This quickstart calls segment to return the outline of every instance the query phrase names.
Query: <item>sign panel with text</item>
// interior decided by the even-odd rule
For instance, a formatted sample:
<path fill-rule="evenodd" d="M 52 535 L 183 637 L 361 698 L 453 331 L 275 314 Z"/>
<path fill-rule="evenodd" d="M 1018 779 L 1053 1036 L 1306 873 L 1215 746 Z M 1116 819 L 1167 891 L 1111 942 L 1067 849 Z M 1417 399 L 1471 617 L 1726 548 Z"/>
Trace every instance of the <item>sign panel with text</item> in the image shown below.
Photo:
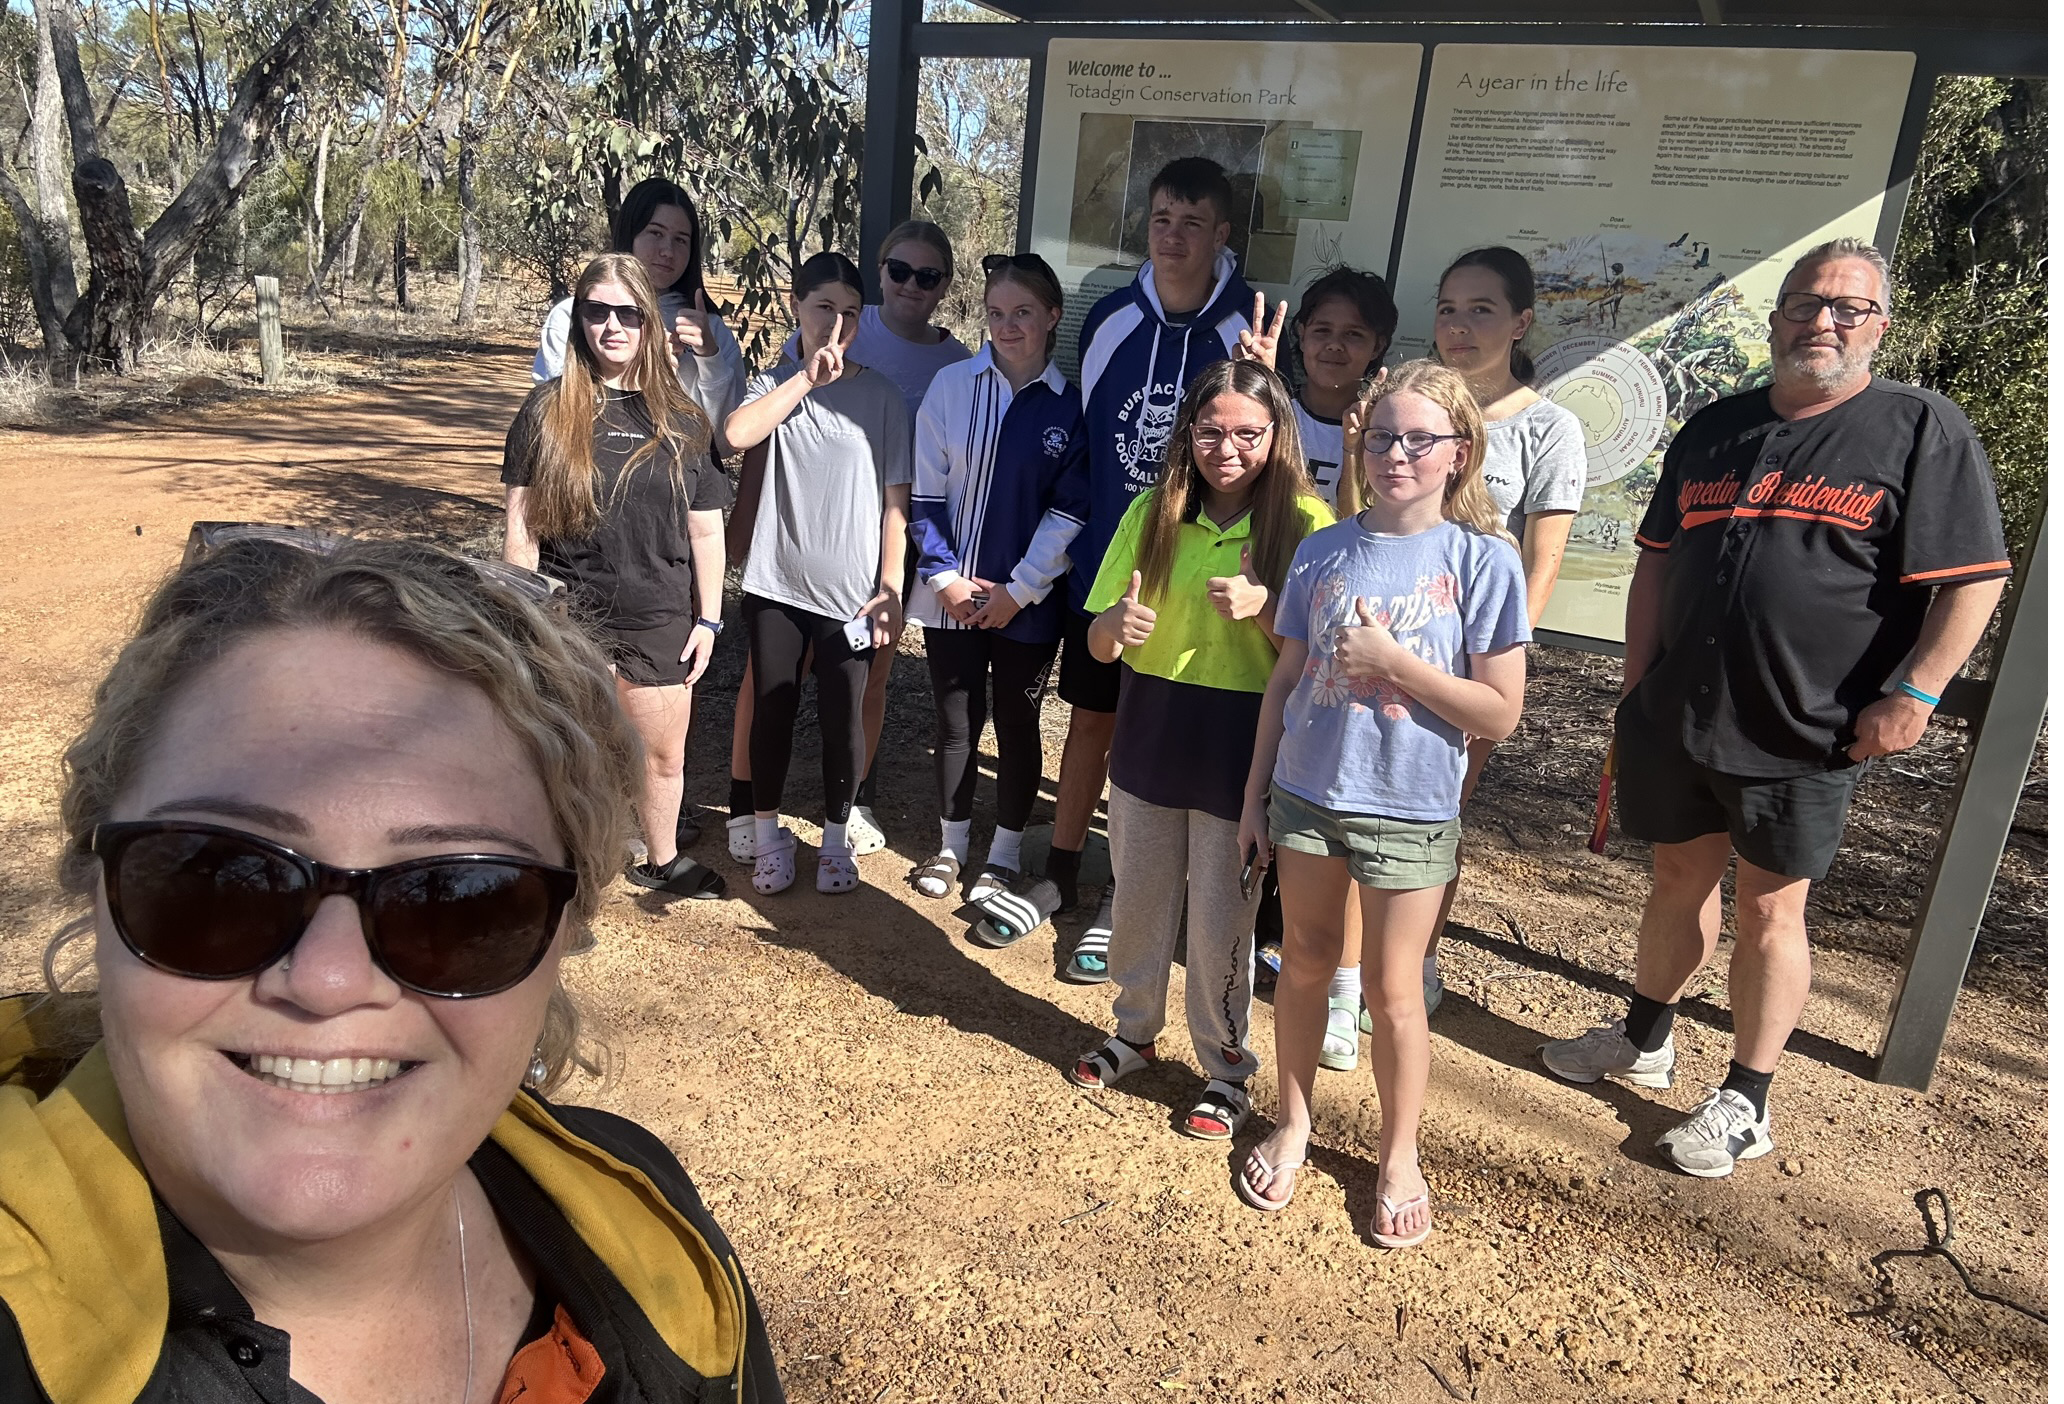
<path fill-rule="evenodd" d="M 1909 52 L 1490 45 L 1439 45 L 1434 54 L 1396 289 L 1402 319 L 1393 361 L 1428 354 L 1437 278 L 1456 253 L 1485 244 L 1507 244 L 1527 256 L 1537 280 L 1536 324 L 1526 343 L 1539 364 L 1541 392 L 1574 411 L 1586 426 L 1591 481 L 1542 627 L 1592 639 L 1623 641 L 1625 592 L 1636 556 L 1633 533 L 1655 484 L 1668 439 L 1699 408 L 1768 376 L 1768 318 L 1783 274 L 1801 251 L 1833 236 L 1875 237 L 1914 66 Z"/>
<path fill-rule="evenodd" d="M 1329 266 L 1344 263 L 1380 272 L 1388 266 L 1423 48 L 1415 44 L 1230 43 L 1132 39 L 1056 40 L 1049 44 L 1031 247 L 1055 266 L 1069 295 L 1060 337 L 1060 361 L 1073 376 L 1080 321 L 1098 297 L 1129 282 L 1146 258 L 1147 186 L 1163 164 L 1182 156 L 1207 155 L 1226 169 L 1235 194 L 1232 246 L 1247 280 L 1274 299 L 1292 297 Z"/>

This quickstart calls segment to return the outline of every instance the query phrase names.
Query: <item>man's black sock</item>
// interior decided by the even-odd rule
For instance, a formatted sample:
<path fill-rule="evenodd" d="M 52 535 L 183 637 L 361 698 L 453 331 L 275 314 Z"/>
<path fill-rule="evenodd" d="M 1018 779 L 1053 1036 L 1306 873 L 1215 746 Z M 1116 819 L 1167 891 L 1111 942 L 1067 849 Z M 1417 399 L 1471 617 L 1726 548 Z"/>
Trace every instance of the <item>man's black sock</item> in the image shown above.
<path fill-rule="evenodd" d="M 1746 1068 L 1738 1062 L 1731 1060 L 1721 1090 L 1733 1090 L 1751 1102 L 1759 1121 L 1766 1115 L 1767 1099 L 1773 1073 L 1756 1071 Z"/>
<path fill-rule="evenodd" d="M 1650 999 L 1636 992 L 1631 997 L 1625 1023 L 1626 1036 L 1641 1053 L 1649 1053 L 1660 1049 L 1669 1036 L 1674 1022 L 1676 1007 L 1674 1002 L 1667 1004 Z"/>
<path fill-rule="evenodd" d="M 753 801 L 753 789 L 751 780 L 743 780 L 733 776 L 730 781 L 729 809 L 731 818 L 754 816 L 755 811 Z"/>
<path fill-rule="evenodd" d="M 854 803 L 871 810 L 875 802 L 876 784 L 876 769 L 879 758 L 877 754 L 876 763 L 871 765 L 857 788 Z"/>

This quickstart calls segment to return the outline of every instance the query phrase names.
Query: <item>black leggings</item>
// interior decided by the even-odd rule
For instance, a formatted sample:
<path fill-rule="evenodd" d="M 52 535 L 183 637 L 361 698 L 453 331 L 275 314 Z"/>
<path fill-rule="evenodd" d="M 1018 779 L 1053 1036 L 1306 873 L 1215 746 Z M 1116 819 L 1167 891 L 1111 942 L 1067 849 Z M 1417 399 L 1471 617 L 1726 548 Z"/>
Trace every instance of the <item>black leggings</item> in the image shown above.
<path fill-rule="evenodd" d="M 1040 704 L 1059 642 L 1021 643 L 986 630 L 928 628 L 923 631 L 937 714 L 936 766 L 943 817 L 953 823 L 971 818 L 977 773 L 975 750 L 987 717 L 987 682 L 993 670 L 998 760 L 997 822 L 1000 828 L 1022 832 L 1036 799 L 1043 758 L 1039 721 Z"/>
<path fill-rule="evenodd" d="M 841 632 L 850 620 L 831 618 L 748 594 L 741 600 L 754 678 L 753 714 L 749 742 L 754 810 L 779 813 L 791 754 L 807 650 L 812 652 L 821 738 L 826 823 L 846 823 L 866 754 L 862 704 L 874 648 L 855 653 Z"/>

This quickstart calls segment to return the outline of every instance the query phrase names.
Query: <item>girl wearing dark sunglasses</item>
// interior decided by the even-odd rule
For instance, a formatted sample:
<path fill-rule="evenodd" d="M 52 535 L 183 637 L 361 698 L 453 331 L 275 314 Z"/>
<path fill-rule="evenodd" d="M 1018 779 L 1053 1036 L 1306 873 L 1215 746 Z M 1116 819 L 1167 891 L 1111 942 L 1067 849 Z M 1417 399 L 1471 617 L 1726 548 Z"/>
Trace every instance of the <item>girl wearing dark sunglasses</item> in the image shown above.
<path fill-rule="evenodd" d="M 737 340 L 709 303 L 701 272 L 703 241 L 700 217 L 689 195 L 677 183 L 657 177 L 638 182 L 626 195 L 612 231 L 612 250 L 638 259 L 657 290 L 658 330 L 672 350 L 676 374 L 683 389 L 717 426 L 741 398 L 746 380 L 742 354 Z M 533 379 L 542 383 L 561 374 L 575 333 L 575 298 L 556 303 L 546 317 L 533 367 Z"/>
<path fill-rule="evenodd" d="M 604 632 L 614 654 L 620 700 L 644 747 L 646 779 L 637 808 L 647 853 L 627 871 L 632 882 L 678 897 L 722 897 L 724 881 L 680 851 L 679 814 L 693 686 L 707 667 L 721 629 L 724 546 L 722 509 L 731 501 L 728 481 L 708 454 L 712 427 L 673 377 L 651 285 L 638 259 L 614 253 L 591 262 L 575 286 L 577 338 L 562 375 L 533 389 L 508 434 L 502 477 L 508 488 L 504 560 L 565 581 L 577 615 Z"/>
<path fill-rule="evenodd" d="M 578 1021 L 559 980 L 561 960 L 585 936 L 617 863 L 639 767 L 602 654 L 589 637 L 456 556 L 404 543 L 345 544 L 330 555 L 275 541 L 242 540 L 181 571 L 157 591 L 66 757 L 64 890 L 85 912 L 47 952 L 46 970 L 77 966 L 64 947 L 90 933 L 95 992 L 0 1002 L 0 1322 L 0 1399 L 215 1399 L 229 1379 L 258 1397 L 490 1400 L 524 1394 L 559 1361 L 590 1360 L 590 1373 L 664 1381 L 666 1397 L 781 1398 L 763 1326 L 731 1251 L 675 1159 L 647 1132 L 614 1116 L 544 1101 L 572 1065 Z"/>

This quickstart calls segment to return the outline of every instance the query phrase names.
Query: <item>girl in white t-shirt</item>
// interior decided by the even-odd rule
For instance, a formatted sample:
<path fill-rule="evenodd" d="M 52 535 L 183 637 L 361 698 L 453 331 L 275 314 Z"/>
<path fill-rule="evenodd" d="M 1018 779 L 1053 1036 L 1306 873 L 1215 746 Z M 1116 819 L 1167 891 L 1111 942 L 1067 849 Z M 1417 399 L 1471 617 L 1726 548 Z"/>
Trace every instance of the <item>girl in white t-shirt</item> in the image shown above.
<path fill-rule="evenodd" d="M 1535 280 L 1525 257 L 1507 246 L 1490 246 L 1463 253 L 1445 270 L 1436 290 L 1434 358 L 1463 376 L 1483 415 L 1487 437 L 1483 479 L 1509 533 L 1519 545 L 1525 573 L 1529 626 L 1537 627 L 1554 588 L 1572 524 L 1586 486 L 1587 458 L 1583 426 L 1572 412 L 1542 397 L 1532 386 L 1536 369 L 1522 343 L 1534 324 Z M 1436 963 L 1438 945 L 1460 878 L 1450 884 L 1422 966 L 1422 982 L 1430 1014 L 1444 991 Z M 1496 742 L 1477 736 L 1471 739 L 1463 790 L 1464 807 L 1472 795 Z"/>
<path fill-rule="evenodd" d="M 661 321 L 671 338 L 679 382 L 718 430 L 744 394 L 745 376 L 741 349 L 734 335 L 710 307 L 702 279 L 703 236 L 699 216 L 688 193 L 673 181 L 654 177 L 637 183 L 626 195 L 613 229 L 612 251 L 634 255 L 649 274 L 658 293 Z M 533 364 L 533 381 L 542 382 L 558 377 L 564 366 L 572 320 L 573 298 L 556 302 L 545 318 Z M 714 447 L 719 457 L 729 452 L 721 440 Z"/>

